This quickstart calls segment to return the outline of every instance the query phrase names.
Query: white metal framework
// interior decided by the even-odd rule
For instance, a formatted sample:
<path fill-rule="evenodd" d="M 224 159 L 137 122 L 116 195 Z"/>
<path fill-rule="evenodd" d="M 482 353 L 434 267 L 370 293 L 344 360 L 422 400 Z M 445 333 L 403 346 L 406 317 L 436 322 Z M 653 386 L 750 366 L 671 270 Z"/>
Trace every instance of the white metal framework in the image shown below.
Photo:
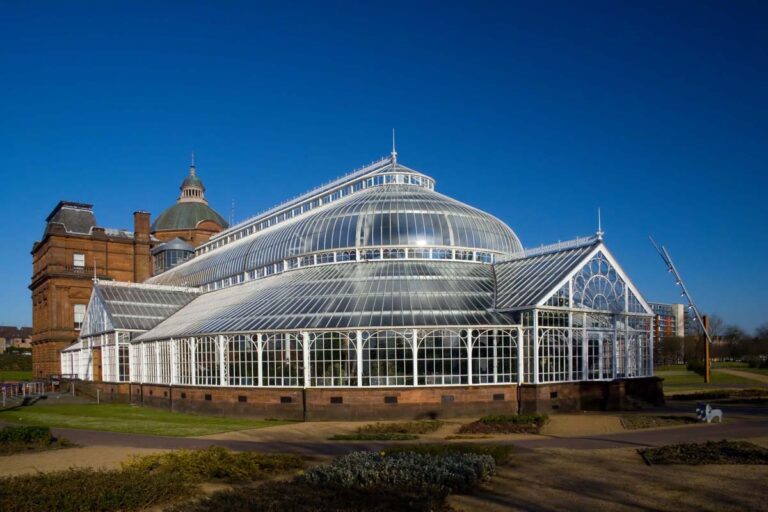
<path fill-rule="evenodd" d="M 495 217 L 435 192 L 433 179 L 397 164 L 395 160 L 376 164 L 220 234 L 199 249 L 196 257 L 152 278 L 152 285 L 96 284 L 79 343 L 62 353 L 62 367 L 87 379 L 97 378 L 89 368 L 94 349 L 101 349 L 102 380 L 188 386 L 363 388 L 367 387 L 492 385 L 518 383 L 550 383 L 644 377 L 652 375 L 652 311 L 598 235 L 525 252 L 513 231 Z"/>

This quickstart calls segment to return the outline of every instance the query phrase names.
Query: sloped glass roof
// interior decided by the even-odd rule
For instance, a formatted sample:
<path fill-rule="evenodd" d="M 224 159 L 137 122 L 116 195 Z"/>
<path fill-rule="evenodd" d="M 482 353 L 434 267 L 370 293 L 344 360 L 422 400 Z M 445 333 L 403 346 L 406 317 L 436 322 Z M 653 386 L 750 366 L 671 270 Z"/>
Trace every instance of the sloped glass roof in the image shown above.
<path fill-rule="evenodd" d="M 592 242 L 574 247 L 510 260 L 495 264 L 497 293 L 496 300 L 496 309 L 513 309 L 527 307 L 537 304 L 541 300 L 561 281 L 592 251 L 599 242 L 593 239 Z"/>
<path fill-rule="evenodd" d="M 252 332 L 263 330 L 327 329 L 429 326 L 509 325 L 510 319 L 491 310 L 493 298 L 493 271 L 490 265 L 474 263 L 425 261 L 378 261 L 362 263 L 356 262 L 303 268 L 202 295 L 136 340 L 147 340 L 217 333 Z"/>
<path fill-rule="evenodd" d="M 173 287 L 162 287 L 138 284 L 102 281 L 95 284 L 80 336 L 85 337 L 117 330 L 147 331 L 177 311 L 200 294 L 197 290 Z"/>

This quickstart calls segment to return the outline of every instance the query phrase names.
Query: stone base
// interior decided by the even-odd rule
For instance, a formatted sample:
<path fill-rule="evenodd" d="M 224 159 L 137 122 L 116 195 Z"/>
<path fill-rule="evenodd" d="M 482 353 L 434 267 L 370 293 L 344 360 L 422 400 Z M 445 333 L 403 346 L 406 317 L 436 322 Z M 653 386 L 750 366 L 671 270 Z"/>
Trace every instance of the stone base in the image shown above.
<path fill-rule="evenodd" d="M 515 385 L 428 387 L 303 389 L 299 388 L 253 388 L 178 386 L 78 381 L 75 386 L 77 394 L 95 398 L 98 389 L 100 401 L 106 402 L 139 404 L 175 411 L 258 418 L 317 421 L 425 419 L 480 416 L 488 414 L 544 413 L 569 412 L 583 410 L 619 410 L 629 396 L 653 403 L 663 403 L 662 378 L 648 378 L 607 381 L 530 385 Z"/>

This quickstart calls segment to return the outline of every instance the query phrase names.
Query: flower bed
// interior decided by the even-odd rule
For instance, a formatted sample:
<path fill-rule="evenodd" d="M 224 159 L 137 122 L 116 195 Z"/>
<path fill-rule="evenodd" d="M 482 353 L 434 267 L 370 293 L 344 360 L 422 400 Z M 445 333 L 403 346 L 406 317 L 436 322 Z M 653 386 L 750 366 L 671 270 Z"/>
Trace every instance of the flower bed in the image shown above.
<path fill-rule="evenodd" d="M 444 449 L 441 445 L 416 445 L 405 450 L 393 450 L 378 453 L 356 452 L 336 459 L 329 465 L 315 467 L 291 481 L 269 481 L 257 487 L 218 492 L 196 503 L 177 506 L 167 512 L 207 512 L 211 510 L 226 510 L 230 512 L 275 511 L 289 510 L 295 512 L 352 510 L 363 510 L 376 512 L 403 511 L 451 511 L 444 501 L 449 492 L 468 492 L 495 473 L 494 457 L 485 453 L 476 453 L 476 448 L 459 448 L 456 444 Z"/>
<path fill-rule="evenodd" d="M 638 452 L 648 465 L 657 464 L 681 464 L 692 465 L 715 464 L 744 464 L 759 465 L 768 464 L 768 449 L 748 442 L 723 440 L 718 442 L 711 442 L 669 445 L 656 448 L 639 449 Z"/>
<path fill-rule="evenodd" d="M 161 454 L 134 457 L 122 465 L 124 469 L 142 471 L 148 473 L 171 473 L 187 481 L 223 480 L 228 481 L 252 481 L 261 479 L 269 475 L 304 468 L 304 462 L 299 456 L 282 454 L 266 454 L 254 452 L 233 452 L 222 447 L 214 447 L 198 450 L 179 450 Z"/>
<path fill-rule="evenodd" d="M 691 416 L 680 416 L 666 415 L 662 416 L 644 415 L 625 415 L 620 418 L 622 426 L 626 429 L 637 429 L 652 428 L 690 424 L 695 423 L 699 423 L 697 419 Z"/>
<path fill-rule="evenodd" d="M 457 433 L 462 434 L 502 434 L 525 433 L 539 433 L 540 429 L 548 422 L 548 416 L 544 414 L 524 414 L 522 415 L 493 415 L 485 416 L 474 422 L 462 426 Z"/>
<path fill-rule="evenodd" d="M 495 473 L 495 463 L 492 456 L 469 453 L 450 453 L 438 456 L 407 451 L 390 453 L 355 452 L 336 459 L 329 465 L 312 468 L 299 479 L 312 487 L 334 487 L 364 489 L 390 489 L 394 491 L 405 489 L 420 490 L 428 489 L 439 493 L 458 492 L 468 492 L 481 482 Z"/>
<path fill-rule="evenodd" d="M 423 421 L 417 421 L 393 423 L 375 423 L 366 425 L 359 427 L 355 433 L 347 434 L 338 434 L 329 438 L 329 440 L 341 440 L 372 441 L 376 440 L 385 441 L 393 441 L 414 440 L 419 438 L 418 434 L 424 434 L 433 432 L 439 429 L 445 423 L 435 420 L 427 420 Z"/>
<path fill-rule="evenodd" d="M 505 465 L 509 460 L 513 449 L 512 445 L 470 443 L 443 443 L 441 444 L 413 444 L 394 446 L 384 449 L 385 453 L 389 454 L 403 452 L 412 452 L 429 455 L 437 456 L 441 456 L 466 453 L 491 456 L 497 466 Z"/>
<path fill-rule="evenodd" d="M 402 441 L 415 440 L 419 438 L 419 436 L 411 434 L 393 433 L 352 433 L 350 434 L 337 434 L 328 438 L 329 440 L 338 441 Z"/>

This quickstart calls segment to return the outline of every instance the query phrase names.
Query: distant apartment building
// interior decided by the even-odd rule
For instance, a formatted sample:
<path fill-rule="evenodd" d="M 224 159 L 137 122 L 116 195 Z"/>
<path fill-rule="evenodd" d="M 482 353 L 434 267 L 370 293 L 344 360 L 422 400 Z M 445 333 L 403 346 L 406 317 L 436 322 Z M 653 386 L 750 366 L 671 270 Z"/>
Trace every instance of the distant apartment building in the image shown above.
<path fill-rule="evenodd" d="M 7 349 L 12 347 L 21 348 L 31 348 L 32 328 L 28 327 L 0 326 L 0 353 L 4 353 Z"/>
<path fill-rule="evenodd" d="M 671 337 L 684 337 L 686 324 L 685 322 L 686 314 L 686 308 L 684 304 L 669 304 L 649 302 L 653 312 L 657 315 L 654 321 L 654 331 L 660 338 Z"/>

